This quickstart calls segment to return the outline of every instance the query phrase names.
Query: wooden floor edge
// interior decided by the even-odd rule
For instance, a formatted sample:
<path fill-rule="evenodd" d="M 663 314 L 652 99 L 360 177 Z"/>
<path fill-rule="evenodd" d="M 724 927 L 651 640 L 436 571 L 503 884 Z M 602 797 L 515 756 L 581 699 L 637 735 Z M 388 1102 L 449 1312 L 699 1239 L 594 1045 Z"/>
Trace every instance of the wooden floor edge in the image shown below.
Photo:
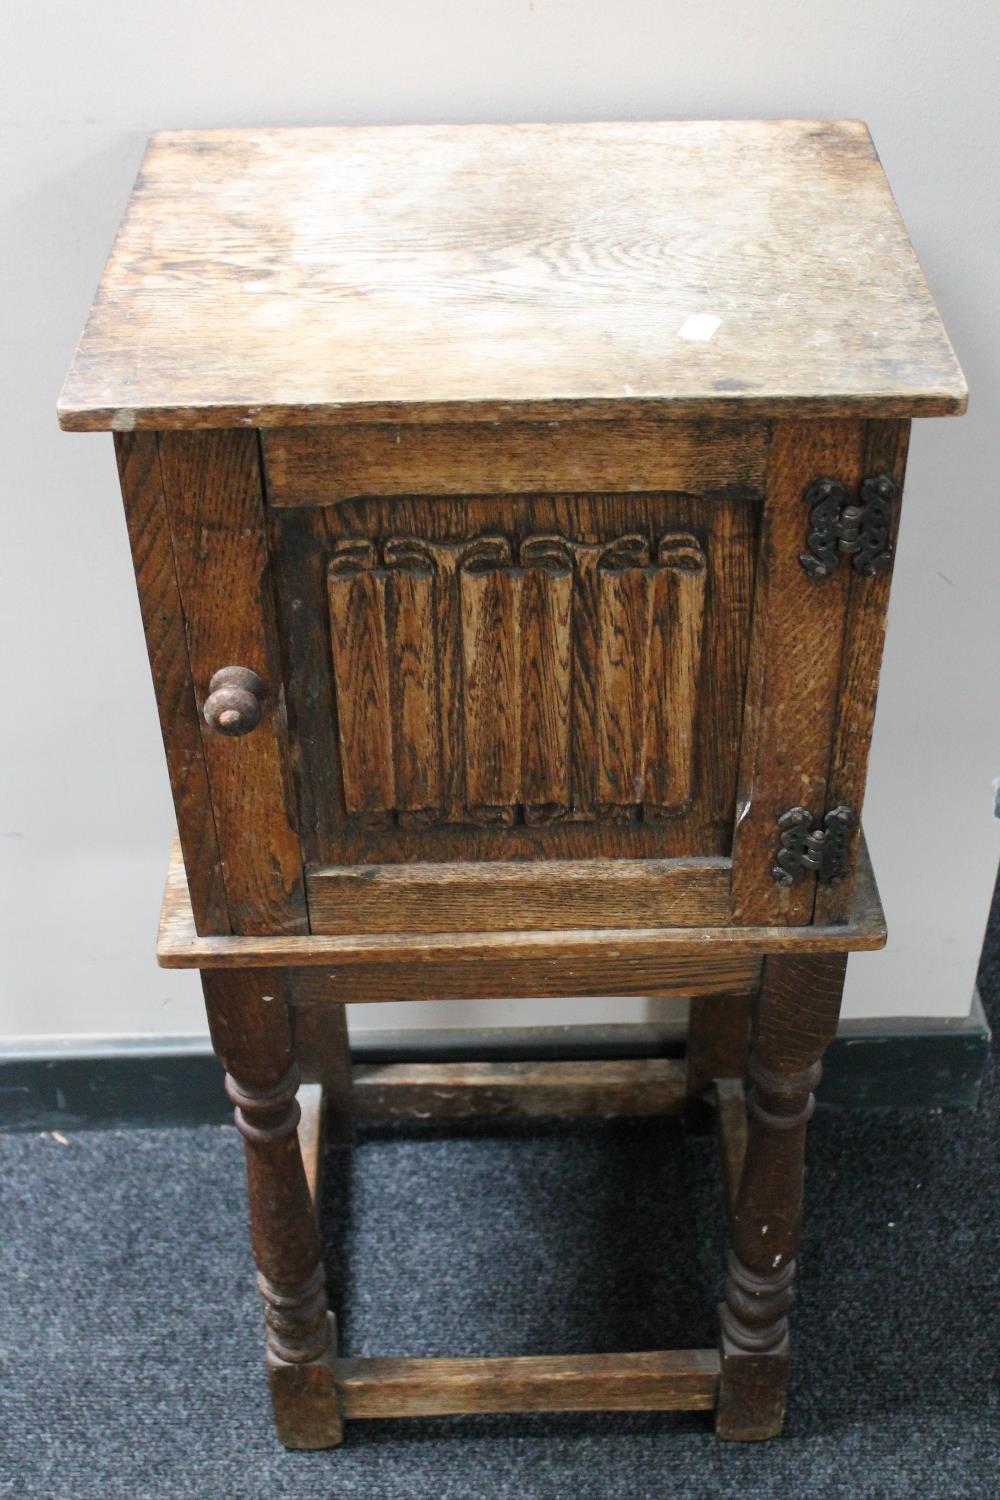
<path fill-rule="evenodd" d="M 548 1411 L 632 1411 L 710 1410 L 715 1406 L 720 1367 L 719 1355 L 713 1348 L 642 1353 L 496 1358 L 348 1358 L 336 1360 L 335 1379 L 344 1419 Z"/>

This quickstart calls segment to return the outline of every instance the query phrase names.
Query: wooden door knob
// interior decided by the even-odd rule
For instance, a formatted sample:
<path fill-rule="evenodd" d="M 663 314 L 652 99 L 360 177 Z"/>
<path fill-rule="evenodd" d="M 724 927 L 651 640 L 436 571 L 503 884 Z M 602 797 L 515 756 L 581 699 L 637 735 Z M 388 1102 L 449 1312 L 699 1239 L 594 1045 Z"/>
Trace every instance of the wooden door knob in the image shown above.
<path fill-rule="evenodd" d="M 262 701 L 265 690 L 263 682 L 255 672 L 245 667 L 229 666 L 216 671 L 209 684 L 209 694 L 204 703 L 204 717 L 209 726 L 218 733 L 231 737 L 242 736 L 252 731 L 259 724 L 262 713 Z"/>

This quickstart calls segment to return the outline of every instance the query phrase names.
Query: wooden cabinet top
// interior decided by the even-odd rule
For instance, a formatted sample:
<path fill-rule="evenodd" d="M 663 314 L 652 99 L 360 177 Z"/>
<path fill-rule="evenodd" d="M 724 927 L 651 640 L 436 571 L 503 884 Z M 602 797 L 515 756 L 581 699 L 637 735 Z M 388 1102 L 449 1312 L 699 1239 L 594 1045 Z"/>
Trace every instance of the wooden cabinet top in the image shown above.
<path fill-rule="evenodd" d="M 60 424 L 74 430 L 288 425 L 315 422 L 561 419 L 615 415 L 939 416 L 963 410 L 967 390 L 864 124 L 852 121 L 794 120 L 557 125 L 342 127 L 162 133 L 152 139 L 60 401 Z"/>

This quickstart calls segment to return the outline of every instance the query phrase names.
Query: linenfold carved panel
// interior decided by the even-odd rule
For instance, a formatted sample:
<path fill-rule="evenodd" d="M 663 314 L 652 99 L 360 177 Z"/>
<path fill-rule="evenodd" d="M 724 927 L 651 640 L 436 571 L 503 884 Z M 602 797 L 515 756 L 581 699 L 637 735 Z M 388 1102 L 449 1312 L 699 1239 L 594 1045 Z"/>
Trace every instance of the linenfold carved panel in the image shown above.
<path fill-rule="evenodd" d="M 453 543 L 395 536 L 380 543 L 356 538 L 335 543 L 327 574 L 334 678 L 346 810 L 375 822 L 508 824 L 621 818 L 662 816 L 682 809 L 693 796 L 695 730 L 705 602 L 706 556 L 695 535 L 670 531 L 651 547 L 649 537 L 634 533 L 591 545 L 554 534 L 527 536 L 517 543 L 498 533 Z"/>

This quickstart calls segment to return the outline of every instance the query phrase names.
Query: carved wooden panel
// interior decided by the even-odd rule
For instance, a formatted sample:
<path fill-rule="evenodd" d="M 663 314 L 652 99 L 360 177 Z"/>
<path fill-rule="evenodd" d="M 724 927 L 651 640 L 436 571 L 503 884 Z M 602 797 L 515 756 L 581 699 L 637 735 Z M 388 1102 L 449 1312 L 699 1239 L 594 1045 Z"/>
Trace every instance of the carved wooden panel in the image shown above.
<path fill-rule="evenodd" d="M 701 544 L 692 533 L 666 532 L 654 541 L 637 532 L 594 544 L 549 533 L 519 539 L 493 533 L 451 543 L 396 536 L 381 542 L 350 538 L 336 542 L 327 570 L 331 647 L 345 811 L 355 815 L 502 826 L 670 814 L 691 798 L 707 567 Z"/>
<path fill-rule="evenodd" d="M 290 731 L 306 863 L 312 867 L 466 860 L 717 857 L 731 852 L 761 497 L 754 489 L 713 487 L 708 495 L 672 492 L 380 497 L 269 511 Z"/>

